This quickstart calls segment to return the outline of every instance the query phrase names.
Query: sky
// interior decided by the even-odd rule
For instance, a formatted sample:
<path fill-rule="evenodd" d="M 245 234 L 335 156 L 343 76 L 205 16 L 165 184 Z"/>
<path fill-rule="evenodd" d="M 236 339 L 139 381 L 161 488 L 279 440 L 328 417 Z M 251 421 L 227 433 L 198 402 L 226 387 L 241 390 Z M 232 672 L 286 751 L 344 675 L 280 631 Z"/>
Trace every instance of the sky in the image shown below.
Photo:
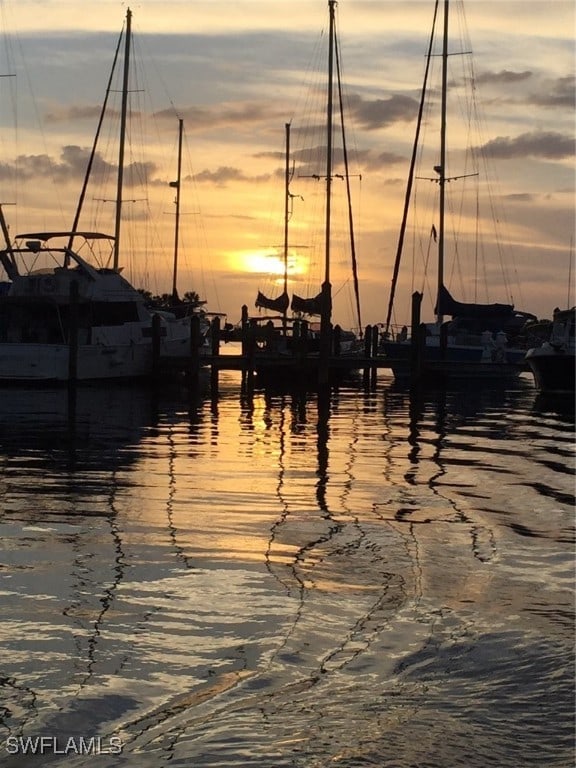
<path fill-rule="evenodd" d="M 178 118 L 184 125 L 177 289 L 197 291 L 212 309 L 237 322 L 243 303 L 253 312 L 257 290 L 276 297 L 281 291 L 286 123 L 290 123 L 290 292 L 309 297 L 318 294 L 325 270 L 325 172 L 328 3 L 323 0 L 161 0 L 141 0 L 131 5 L 133 42 L 121 255 L 125 273 L 134 284 L 160 294 L 171 289 L 174 246 L 174 180 L 177 172 Z M 510 303 L 539 317 L 550 317 L 553 307 L 574 304 L 574 73 L 575 5 L 573 0 L 452 0 L 450 22 L 448 145 L 449 189 L 446 282 L 456 299 Z M 128 4 L 111 0 L 0 0 L 0 26 L 5 41 L 0 52 L 0 167 L 1 201 L 11 234 L 71 228 Z M 363 326 L 385 321 L 405 195 L 434 6 L 433 0 L 339 0 L 336 13 L 350 196 Z M 422 127 L 423 140 L 401 265 L 393 319 L 400 325 L 409 319 L 411 291 L 424 290 L 423 319 L 433 319 L 438 185 L 432 181 L 438 160 L 438 88 L 435 80 Z M 341 130 L 336 119 L 330 263 L 335 323 L 356 327 Z M 113 232 L 118 125 L 105 120 L 80 221 L 82 228 Z M 121 71 L 118 66 L 108 99 L 113 112 L 118 109 Z M 431 66 L 436 78 L 441 58 L 434 55 Z"/>

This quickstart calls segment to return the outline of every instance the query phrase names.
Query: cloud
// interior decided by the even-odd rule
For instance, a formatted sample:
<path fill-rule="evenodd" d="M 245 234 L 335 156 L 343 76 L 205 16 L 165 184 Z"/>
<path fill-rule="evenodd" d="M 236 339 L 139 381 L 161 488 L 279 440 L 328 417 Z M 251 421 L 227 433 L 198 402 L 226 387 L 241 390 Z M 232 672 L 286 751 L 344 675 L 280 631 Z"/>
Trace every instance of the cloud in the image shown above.
<path fill-rule="evenodd" d="M 16 172 L 22 181 L 35 180 L 46 178 L 60 183 L 75 182 L 84 178 L 90 157 L 90 150 L 74 145 L 64 146 L 59 159 L 57 160 L 47 154 L 29 155 L 20 155 L 13 164 L 7 163 L 0 164 L 0 179 L 11 178 Z M 126 165 L 124 173 L 124 182 L 127 187 L 156 183 L 154 179 L 157 169 L 154 163 L 143 163 L 135 162 Z M 96 154 L 91 168 L 91 180 L 104 178 L 115 177 L 118 167 L 105 161 L 100 155 Z"/>
<path fill-rule="evenodd" d="M 532 202 L 537 198 L 533 194 L 527 193 L 514 193 L 505 196 L 505 199 L 514 202 Z"/>
<path fill-rule="evenodd" d="M 365 167 L 371 170 L 385 169 L 390 167 L 392 165 L 397 165 L 406 162 L 406 157 L 401 155 L 389 152 L 382 152 L 378 154 L 371 154 L 366 158 Z"/>
<path fill-rule="evenodd" d="M 75 120 L 97 120 L 101 114 L 102 106 L 92 106 L 86 105 L 84 106 L 60 107 L 52 107 L 50 111 L 44 113 L 44 120 L 48 123 L 56 124 L 59 123 L 66 123 Z M 118 118 L 119 112 L 112 110 L 107 110 L 108 117 L 114 115 Z M 131 115 L 136 116 L 135 111 Z"/>
<path fill-rule="evenodd" d="M 487 71 L 479 74 L 476 78 L 476 82 L 480 84 L 492 83 L 499 84 L 504 84 L 517 83 L 529 79 L 533 77 L 533 73 L 530 71 L 515 72 L 507 70 L 502 70 L 498 72 L 491 72 Z"/>
<path fill-rule="evenodd" d="M 387 99 L 378 99 L 370 101 L 364 100 L 358 95 L 352 95 L 348 100 L 350 110 L 353 120 L 362 127 L 368 130 L 384 128 L 399 122 L 409 122 L 415 119 L 418 109 L 418 103 L 415 99 L 401 95 L 395 95 Z"/>
<path fill-rule="evenodd" d="M 481 149 L 495 158 L 507 159 L 518 158 L 538 157 L 556 160 L 573 157 L 575 148 L 574 138 L 555 132 L 528 132 L 513 138 L 507 137 L 498 137 L 486 143 Z"/>
<path fill-rule="evenodd" d="M 0 167 L 0 179 L 11 178 L 16 172 L 21 181 L 37 180 L 45 178 L 55 180 L 61 183 L 76 181 L 84 177 L 86 169 L 86 160 L 83 164 L 79 158 L 83 151 L 76 148 L 80 152 L 74 154 L 69 147 L 64 149 L 59 163 L 47 154 L 29 155 L 20 155 L 13 164 L 4 162 Z M 87 155 L 83 154 L 84 160 Z"/>
<path fill-rule="evenodd" d="M 549 107 L 566 107 L 572 109 L 576 106 L 576 78 L 573 76 L 565 76 L 554 81 L 545 83 L 541 93 L 533 94 L 529 97 L 529 103 L 540 106 Z"/>
<path fill-rule="evenodd" d="M 500 86 L 505 88 L 508 103 L 525 103 L 531 105 L 548 108 L 566 108 L 573 109 L 576 105 L 576 79 L 573 75 L 569 75 L 552 79 L 541 78 L 531 71 L 514 72 L 507 70 L 496 72 L 485 72 L 476 77 L 477 84 Z"/>
<path fill-rule="evenodd" d="M 246 174 L 241 170 L 237 168 L 229 166 L 220 166 L 217 170 L 213 171 L 207 169 L 199 173 L 194 175 L 194 180 L 199 183 L 211 183 L 221 187 L 227 186 L 229 182 L 243 182 L 247 181 L 256 182 L 268 180 L 272 174 L 267 174 L 259 176 L 251 176 Z"/>
<path fill-rule="evenodd" d="M 275 120 L 285 120 L 285 115 L 283 111 L 276 111 L 266 102 L 224 103 L 213 107 L 204 107 L 190 106 L 179 109 L 179 113 L 189 127 L 188 131 L 205 130 L 212 130 L 231 127 L 237 130 L 245 126 L 251 126 L 255 124 L 265 124 Z M 173 109 L 157 111 L 154 117 L 174 120 L 174 113 Z"/>

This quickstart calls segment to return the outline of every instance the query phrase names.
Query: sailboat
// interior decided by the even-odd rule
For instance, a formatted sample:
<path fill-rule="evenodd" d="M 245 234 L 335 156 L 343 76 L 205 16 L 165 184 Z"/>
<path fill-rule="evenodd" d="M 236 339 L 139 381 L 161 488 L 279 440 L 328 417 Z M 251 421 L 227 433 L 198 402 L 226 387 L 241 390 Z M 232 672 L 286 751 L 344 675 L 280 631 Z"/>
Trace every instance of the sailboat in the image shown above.
<path fill-rule="evenodd" d="M 147 306 L 144 296 L 121 275 L 120 254 L 123 167 L 131 38 L 131 12 L 128 8 L 126 22 L 121 125 L 116 206 L 115 233 L 111 235 L 78 229 L 78 223 L 105 108 L 105 102 L 72 229 L 68 231 L 35 232 L 18 235 L 12 243 L 1 206 L 0 221 L 6 247 L 0 251 L 0 261 L 9 280 L 0 284 L 0 382 L 36 382 L 93 381 L 140 378 L 152 374 L 155 355 L 183 355 L 189 351 L 191 335 L 190 318 L 176 318 L 173 313 L 154 310 Z M 110 250 L 104 264 L 112 261 L 113 267 L 96 267 L 90 261 L 97 250 L 102 254 L 102 247 Z M 154 316 L 158 325 L 156 338 L 153 332 Z M 120 46 L 121 34 L 114 62 L 115 66 Z"/>
<path fill-rule="evenodd" d="M 435 379 L 437 375 L 442 378 L 515 377 L 525 370 L 525 347 L 513 343 L 521 338 L 522 330 L 527 322 L 537 319 L 533 314 L 516 310 L 513 304 L 492 303 L 488 304 L 459 302 L 451 295 L 445 283 L 446 209 L 446 185 L 469 176 L 479 176 L 476 172 L 449 176 L 447 170 L 447 123 L 449 36 L 449 0 L 443 0 L 442 70 L 439 161 L 434 167 L 435 176 L 426 180 L 436 183 L 439 195 L 438 227 L 432 224 L 431 235 L 436 249 L 437 263 L 435 313 L 435 322 L 420 325 L 419 316 L 422 294 L 417 292 L 413 296 L 413 324 L 411 336 L 406 325 L 394 338 L 391 332 L 391 319 L 405 235 L 408 212 L 410 207 L 417 155 L 420 147 L 420 133 L 428 88 L 429 68 L 433 53 L 440 0 L 436 0 L 425 74 L 405 201 L 404 210 L 392 280 L 387 316 L 380 346 L 381 351 L 389 358 L 392 371 L 396 378 L 409 377 L 414 356 L 414 349 L 418 347 L 423 378 Z M 445 322 L 446 315 L 452 318 Z"/>
<path fill-rule="evenodd" d="M 329 0 L 328 73 L 326 119 L 325 213 L 324 258 L 324 279 L 319 291 L 314 297 L 306 298 L 293 294 L 291 301 L 288 292 L 288 224 L 290 212 L 290 124 L 286 124 L 286 139 L 284 237 L 283 257 L 284 273 L 282 294 L 275 298 L 270 298 L 259 291 L 255 306 L 281 313 L 282 331 L 274 332 L 273 318 L 264 318 L 269 326 L 265 338 L 269 348 L 271 339 L 275 351 L 283 355 L 305 350 L 304 355 L 299 354 L 301 364 L 305 365 L 317 375 L 320 383 L 328 378 L 331 357 L 336 353 L 340 355 L 357 355 L 359 351 L 354 332 L 333 328 L 332 315 L 331 253 L 333 158 L 334 108 L 335 74 L 340 98 L 340 115 L 342 119 L 342 101 L 338 47 L 336 37 L 335 14 L 336 0 Z M 350 201 L 348 163 L 343 122 L 341 118 L 342 139 L 346 170 L 345 176 L 348 196 L 350 233 L 358 324 L 361 329 L 359 290 Z M 265 367 L 268 374 L 273 367 L 268 354 Z M 319 326 L 306 318 L 320 316 Z M 293 311 L 293 318 L 288 318 L 288 306 Z M 261 322 L 261 318 L 253 318 L 253 322 Z"/>

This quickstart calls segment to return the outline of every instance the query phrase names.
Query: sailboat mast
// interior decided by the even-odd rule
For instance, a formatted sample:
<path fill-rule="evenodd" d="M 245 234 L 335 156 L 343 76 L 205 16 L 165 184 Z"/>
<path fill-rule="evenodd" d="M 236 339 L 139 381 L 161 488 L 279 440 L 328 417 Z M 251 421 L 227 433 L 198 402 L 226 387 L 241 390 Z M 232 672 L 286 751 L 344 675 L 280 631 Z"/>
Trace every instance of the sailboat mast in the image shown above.
<path fill-rule="evenodd" d="M 325 234 L 325 283 L 330 284 L 330 256 L 331 206 L 332 168 L 332 146 L 333 124 L 333 81 L 334 59 L 335 10 L 336 0 L 329 0 L 329 48 L 328 71 L 327 116 L 327 134 L 326 138 L 327 142 L 326 157 L 326 211 Z"/>
<path fill-rule="evenodd" d="M 132 14 L 129 8 L 126 15 L 126 30 L 124 62 L 121 115 L 117 188 L 116 207 L 114 257 L 113 266 L 116 271 L 119 267 L 120 237 L 122 205 L 123 175 L 124 167 L 124 153 L 126 129 L 128 96 L 130 54 L 131 42 L 131 20 Z"/>
<path fill-rule="evenodd" d="M 285 197 L 284 220 L 284 234 L 283 257 L 284 272 L 283 281 L 283 293 L 287 296 L 288 270 L 289 224 L 289 218 L 290 194 L 289 190 L 290 178 L 290 123 L 285 123 Z M 287 324 L 287 307 L 283 313 L 283 323 L 285 329 Z"/>
<path fill-rule="evenodd" d="M 319 383 L 323 385 L 328 382 L 328 371 L 332 334 L 331 319 L 332 303 L 330 277 L 330 252 L 332 165 L 333 102 L 334 41 L 335 33 L 335 10 L 336 0 L 329 0 L 329 46 L 328 69 L 327 118 L 326 176 L 326 215 L 325 238 L 325 275 L 321 290 L 321 301 L 319 367 Z"/>
<path fill-rule="evenodd" d="M 99 140 L 100 133 L 104 120 L 106 114 L 107 106 L 122 40 L 122 35 L 119 36 L 115 53 L 113 63 L 106 89 L 105 96 L 100 115 L 97 128 L 80 195 L 72 227 L 72 233 L 68 242 L 68 249 L 72 251 L 74 238 L 74 233 L 77 231 L 86 193 L 90 179 L 93 165 Z M 67 266 L 69 262 L 69 257 L 66 253 L 64 264 Z"/>
<path fill-rule="evenodd" d="M 441 113 L 439 183 L 440 198 L 439 203 L 438 257 L 438 274 L 436 316 L 438 325 L 443 322 L 443 316 L 441 312 L 440 302 L 444 279 L 444 253 L 445 231 L 445 195 L 446 173 L 446 142 L 447 120 L 447 94 L 448 32 L 449 0 L 444 0 L 444 18 L 442 64 Z"/>
<path fill-rule="evenodd" d="M 337 40 L 335 40 L 335 52 L 337 79 L 337 84 L 341 131 L 343 156 L 345 173 L 346 193 L 348 208 L 348 217 L 354 290 L 359 334 L 362 338 L 362 325 L 359 287 L 353 217 L 348 154 L 345 127 L 344 122 L 344 108 L 342 90 L 340 60 Z"/>
<path fill-rule="evenodd" d="M 178 147 L 177 170 L 177 178 L 176 183 L 171 185 L 176 187 L 175 208 L 175 229 L 174 250 L 173 271 L 172 298 L 176 301 L 178 297 L 177 288 L 178 250 L 179 244 L 180 199 L 181 174 L 182 154 L 183 119 L 179 119 Z"/>
<path fill-rule="evenodd" d="M 334 60 L 335 12 L 336 0 L 329 0 L 329 46 L 328 69 L 327 116 L 326 179 L 326 210 L 325 233 L 325 273 L 321 291 L 320 356 L 320 363 L 321 371 L 327 375 L 331 341 L 331 312 L 332 306 L 330 275 L 331 194 L 332 180 L 332 145 L 333 123 L 333 82 Z"/>
<path fill-rule="evenodd" d="M 384 332 L 385 338 L 388 338 L 392 316 L 396 289 L 401 261 L 408 218 L 409 208 L 411 202 L 412 190 L 420 140 L 420 135 L 423 119 L 423 115 L 427 92 L 429 71 L 436 32 L 436 23 L 439 4 L 439 0 L 436 0 L 431 33 L 427 52 L 425 70 L 418 112 L 415 136 L 413 145 L 407 184 L 405 195 L 403 213 L 396 253 Z"/>

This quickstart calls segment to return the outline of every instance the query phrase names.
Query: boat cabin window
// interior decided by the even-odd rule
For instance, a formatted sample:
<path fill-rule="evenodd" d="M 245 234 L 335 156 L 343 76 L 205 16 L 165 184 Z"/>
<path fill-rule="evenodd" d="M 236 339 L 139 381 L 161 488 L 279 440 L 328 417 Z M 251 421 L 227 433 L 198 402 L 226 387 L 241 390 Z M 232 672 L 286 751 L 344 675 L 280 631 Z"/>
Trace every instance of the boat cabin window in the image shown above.
<path fill-rule="evenodd" d="M 95 326 L 108 326 L 121 325 L 128 322 L 136 322 L 139 320 L 137 302 L 94 302 L 90 305 L 92 324 Z"/>

